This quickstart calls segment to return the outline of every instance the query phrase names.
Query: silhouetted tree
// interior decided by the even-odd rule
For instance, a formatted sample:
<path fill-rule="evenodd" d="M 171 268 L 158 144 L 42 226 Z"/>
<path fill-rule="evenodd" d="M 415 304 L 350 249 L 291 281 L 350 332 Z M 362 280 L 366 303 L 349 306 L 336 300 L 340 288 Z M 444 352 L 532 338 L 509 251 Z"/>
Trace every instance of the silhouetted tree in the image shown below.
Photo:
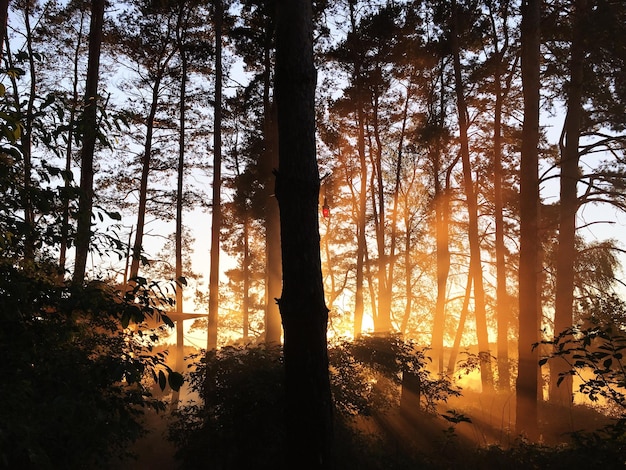
<path fill-rule="evenodd" d="M 105 0 L 92 0 L 91 7 L 91 17 L 89 37 L 89 55 L 85 91 L 85 106 L 81 122 L 82 134 L 80 193 L 78 212 L 78 221 L 75 246 L 76 244 L 75 264 L 73 276 L 73 283 L 81 283 L 84 278 L 91 237 L 91 220 L 93 204 L 94 156 L 98 124 L 97 120 L 98 86 L 101 43 L 102 45 Z"/>
<path fill-rule="evenodd" d="M 279 168 L 276 174 L 276 195 L 280 211 L 283 288 L 279 304 L 284 332 L 284 353 L 286 380 L 287 468 L 331 468 L 332 410 L 328 365 L 327 339 L 328 310 L 325 304 L 321 268 L 318 216 L 319 178 L 316 156 L 315 131 L 315 99 L 316 73 L 313 57 L 313 37 L 312 5 L 310 0 L 280 0 L 277 4 L 276 59 L 275 87 L 279 138 Z"/>
<path fill-rule="evenodd" d="M 538 257 L 539 249 L 538 224 L 539 212 L 539 189 L 538 166 L 540 82 L 540 38 L 541 0 L 524 0 L 522 8 L 521 40 L 522 44 L 522 77 L 524 104 L 520 177 L 520 257 L 519 280 L 519 306 L 518 375 L 516 385 L 516 428 L 518 433 L 524 433 L 531 438 L 537 437 L 538 352 L 533 346 L 538 340 L 540 312 L 539 293 L 538 289 L 539 263 Z"/>

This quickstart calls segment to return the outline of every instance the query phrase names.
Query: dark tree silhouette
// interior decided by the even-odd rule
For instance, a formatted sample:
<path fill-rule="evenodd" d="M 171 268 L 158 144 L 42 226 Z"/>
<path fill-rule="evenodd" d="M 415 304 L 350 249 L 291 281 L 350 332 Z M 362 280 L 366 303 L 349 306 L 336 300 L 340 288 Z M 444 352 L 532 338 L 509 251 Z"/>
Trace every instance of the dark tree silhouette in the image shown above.
<path fill-rule="evenodd" d="M 539 199 L 538 162 L 539 127 L 540 79 L 539 71 L 540 63 L 540 0 L 528 0 L 523 3 L 522 16 L 522 73 L 524 108 L 524 118 L 522 136 L 520 179 L 520 247 L 519 290 L 519 362 L 516 386 L 517 401 L 516 408 L 516 427 L 518 433 L 525 433 L 531 438 L 536 437 L 537 430 L 538 356 L 537 351 L 532 345 L 538 341 L 540 312 L 538 296 L 538 262 L 539 242 L 538 233 Z"/>
<path fill-rule="evenodd" d="M 94 172 L 93 168 L 94 156 L 97 134 L 97 95 L 101 46 L 103 34 L 103 24 L 105 4 L 104 0 L 93 0 L 91 8 L 91 20 L 89 38 L 89 53 L 85 93 L 85 106 L 82 125 L 83 129 L 83 139 L 81 155 L 81 168 L 79 210 L 77 231 L 75 243 L 76 247 L 75 266 L 73 277 L 74 283 L 81 283 L 84 277 L 91 236 L 91 217 L 93 206 L 93 186 Z"/>
<path fill-rule="evenodd" d="M 312 6 L 310 0 L 280 0 L 277 5 L 276 65 L 275 84 L 279 138 L 279 169 L 276 174 L 276 194 L 280 212 L 283 289 L 279 304 L 284 332 L 284 354 L 286 377 L 287 468 L 330 468 L 332 421 L 326 333 L 327 333 L 328 310 L 325 304 L 321 268 L 318 212 L 319 176 L 316 158 L 315 133 L 315 96 L 316 74 L 313 58 L 312 25 Z"/>

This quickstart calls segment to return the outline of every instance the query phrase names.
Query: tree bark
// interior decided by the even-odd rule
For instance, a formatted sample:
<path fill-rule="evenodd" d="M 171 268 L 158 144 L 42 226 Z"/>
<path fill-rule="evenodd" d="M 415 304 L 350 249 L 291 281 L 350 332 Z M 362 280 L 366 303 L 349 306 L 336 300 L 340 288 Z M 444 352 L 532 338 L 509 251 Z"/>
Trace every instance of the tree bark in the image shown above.
<path fill-rule="evenodd" d="M 539 277 L 538 266 L 539 243 L 538 230 L 539 204 L 538 156 L 539 134 L 540 76 L 540 18 L 541 0 L 525 0 L 522 5 L 522 26 L 521 30 L 522 52 L 522 77 L 524 108 L 524 117 L 522 131 L 520 181 L 520 237 L 519 304 L 518 374 L 516 384 L 516 431 L 533 439 L 538 436 L 537 419 L 538 367 L 538 352 L 532 346 L 538 341 L 540 316 L 538 281 Z"/>
<path fill-rule="evenodd" d="M 583 25 L 587 13 L 587 0 L 576 0 L 573 18 L 574 23 L 570 53 L 570 78 L 567 93 L 567 110 L 564 135 L 565 141 L 561 146 L 561 157 L 559 223 L 558 246 L 556 265 L 556 282 L 554 332 L 555 337 L 573 324 L 574 281 L 575 273 L 574 262 L 576 258 L 576 216 L 579 206 L 577 187 L 580 175 L 579 164 L 579 144 L 583 111 L 582 106 L 583 71 L 585 45 L 584 44 L 585 29 Z M 559 386 L 556 385 L 560 374 L 570 369 L 563 361 L 550 361 L 550 403 L 562 405 L 571 405 L 573 399 L 572 388 L 572 378 L 568 374 Z"/>
<path fill-rule="evenodd" d="M 481 380 L 483 391 L 490 391 L 493 387 L 493 379 L 489 346 L 481 256 L 480 239 L 478 229 L 478 205 L 472 177 L 468 136 L 468 113 L 464 93 L 460 59 L 460 48 L 458 43 L 459 27 L 458 8 L 455 0 L 453 1 L 452 18 L 453 27 L 451 37 L 454 68 L 460 138 L 461 154 L 464 186 L 468 213 L 468 233 L 470 249 L 470 269 L 473 282 L 477 338 L 479 350 Z"/>
<path fill-rule="evenodd" d="M 84 279 L 91 238 L 91 220 L 93 205 L 93 186 L 94 172 L 93 168 L 95 148 L 97 133 L 97 94 L 99 74 L 100 53 L 103 34 L 103 28 L 105 0 L 92 0 L 89 39 L 89 51 L 85 91 L 85 106 L 82 125 L 83 134 L 81 156 L 80 194 L 79 201 L 77 230 L 75 246 L 75 264 L 73 276 L 73 282 L 77 284 L 82 283 Z"/>
<path fill-rule="evenodd" d="M 221 180 L 222 140 L 221 136 L 222 112 L 222 26 L 224 11 L 222 0 L 214 0 L 215 11 L 214 15 L 215 43 L 215 94 L 214 117 L 214 142 L 212 204 L 211 252 L 209 282 L 209 301 L 207 347 L 207 352 L 217 349 L 218 316 L 219 304 L 219 276 L 221 213 Z"/>
<path fill-rule="evenodd" d="M 498 386 L 499 391 L 506 392 L 510 390 L 510 380 L 508 350 L 509 316 L 510 309 L 507 290 L 507 272 L 505 256 L 502 178 L 503 177 L 502 162 L 502 111 L 504 99 L 504 94 L 501 83 L 502 77 L 500 69 L 502 62 L 498 62 L 494 76 L 495 98 L 493 140 L 494 180 L 494 203 L 495 237 L 496 277 L 496 299 Z M 498 50 L 497 54 L 502 55 Z"/>
<path fill-rule="evenodd" d="M 326 333 L 328 320 L 328 310 L 325 304 L 321 268 L 318 204 L 320 182 L 316 158 L 315 133 L 315 97 L 316 75 L 313 58 L 312 19 L 312 5 L 310 0 L 278 0 L 277 5 L 277 33 L 275 89 L 278 117 L 279 141 L 279 169 L 276 174 L 276 194 L 280 211 L 283 288 L 279 304 L 284 332 L 284 351 L 286 386 L 287 468 L 331 468 L 332 408 L 329 380 Z"/>

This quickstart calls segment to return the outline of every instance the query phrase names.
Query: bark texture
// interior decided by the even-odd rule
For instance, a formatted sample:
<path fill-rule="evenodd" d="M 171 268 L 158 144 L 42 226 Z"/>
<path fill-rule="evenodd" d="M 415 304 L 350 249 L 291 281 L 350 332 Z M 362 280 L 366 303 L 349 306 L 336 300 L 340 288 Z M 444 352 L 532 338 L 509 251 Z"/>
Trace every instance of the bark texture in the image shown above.
<path fill-rule="evenodd" d="M 538 341 L 540 310 L 538 282 L 539 277 L 538 264 L 539 245 L 538 228 L 539 206 L 538 157 L 539 133 L 540 76 L 540 10 L 541 0 L 524 0 L 522 7 L 522 74 L 524 109 L 522 137 L 520 180 L 520 257 L 519 280 L 519 330 L 518 349 L 519 361 L 516 385 L 516 431 L 534 439 L 537 434 L 538 352 L 532 345 Z"/>
<path fill-rule="evenodd" d="M 279 169 L 276 176 L 276 194 L 280 212 L 283 288 L 279 305 L 284 331 L 284 354 L 286 378 L 286 409 L 287 439 L 286 468 L 331 468 L 332 409 L 328 370 L 327 337 L 328 310 L 325 304 L 321 270 L 318 204 L 320 182 L 316 158 L 315 135 L 315 110 L 314 105 L 316 74 L 313 59 L 312 26 L 312 6 L 310 0 L 280 0 L 277 5 L 277 34 L 275 87 L 279 136 Z"/>

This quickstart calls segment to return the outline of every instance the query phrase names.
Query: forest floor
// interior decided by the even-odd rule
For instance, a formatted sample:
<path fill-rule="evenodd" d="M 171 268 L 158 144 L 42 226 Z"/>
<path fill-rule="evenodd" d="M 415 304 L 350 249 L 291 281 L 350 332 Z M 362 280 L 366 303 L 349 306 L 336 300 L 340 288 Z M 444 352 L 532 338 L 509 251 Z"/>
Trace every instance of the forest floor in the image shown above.
<path fill-rule="evenodd" d="M 504 396 L 489 398 L 471 392 L 462 398 L 450 400 L 440 411 L 453 410 L 459 416 L 463 415 L 471 418 L 471 422 L 460 422 L 454 425 L 433 415 L 425 414 L 411 418 L 395 412 L 373 417 L 360 423 L 361 430 L 367 433 L 382 431 L 396 441 L 399 451 L 404 451 L 410 454 L 416 451 L 424 455 L 443 456 L 459 445 L 467 450 L 495 446 L 505 449 L 516 444 L 516 437 L 513 432 L 514 424 L 511 407 L 515 404 L 510 398 Z M 167 428 L 170 415 L 167 411 L 158 413 L 153 410 L 146 410 L 145 422 L 148 433 L 132 445 L 129 451 L 136 456 L 111 467 L 115 470 L 174 470 L 180 467 L 174 456 L 176 450 L 174 446 L 167 438 Z M 542 441 L 544 445 L 557 446 L 567 441 L 568 433 L 584 428 L 592 430 L 600 427 L 609 420 L 595 411 L 585 407 L 575 407 L 564 414 L 557 414 L 543 403 L 542 431 Z M 448 432 L 453 426 L 454 434 Z"/>
<path fill-rule="evenodd" d="M 158 413 L 151 409 L 147 409 L 144 416 L 145 424 L 147 430 L 147 434 L 134 443 L 128 451 L 134 456 L 124 460 L 113 466 L 113 470 L 173 470 L 178 468 L 179 466 L 174 456 L 176 450 L 173 444 L 167 438 L 167 430 L 169 415 L 168 411 Z"/>
<path fill-rule="evenodd" d="M 409 455 L 416 453 L 437 458 L 450 453 L 452 447 L 462 447 L 471 453 L 480 448 L 497 447 L 505 450 L 519 444 L 519 436 L 515 432 L 515 401 L 513 393 L 488 396 L 470 388 L 464 388 L 462 397 L 449 397 L 448 401 L 440 404 L 436 414 L 419 413 L 408 416 L 398 410 L 374 415 L 357 421 L 359 430 L 370 435 L 385 435 L 392 439 L 400 452 L 405 452 Z M 144 417 L 147 434 L 133 444 L 128 450 L 135 457 L 123 460 L 112 466 L 112 470 L 175 470 L 181 465 L 175 458 L 176 447 L 166 438 L 170 416 L 169 410 L 157 412 L 147 407 Z M 558 446 L 570 440 L 570 433 L 584 429 L 590 431 L 597 430 L 611 421 L 608 417 L 588 406 L 573 406 L 568 409 L 555 408 L 547 403 L 541 403 L 539 412 L 540 418 L 541 445 Z M 184 402 L 198 398 L 189 396 L 187 387 L 183 386 L 180 398 Z M 165 393 L 155 390 L 155 395 L 169 403 L 169 389 Z M 441 415 L 447 415 L 453 419 L 466 417 L 471 420 L 447 421 Z"/>

